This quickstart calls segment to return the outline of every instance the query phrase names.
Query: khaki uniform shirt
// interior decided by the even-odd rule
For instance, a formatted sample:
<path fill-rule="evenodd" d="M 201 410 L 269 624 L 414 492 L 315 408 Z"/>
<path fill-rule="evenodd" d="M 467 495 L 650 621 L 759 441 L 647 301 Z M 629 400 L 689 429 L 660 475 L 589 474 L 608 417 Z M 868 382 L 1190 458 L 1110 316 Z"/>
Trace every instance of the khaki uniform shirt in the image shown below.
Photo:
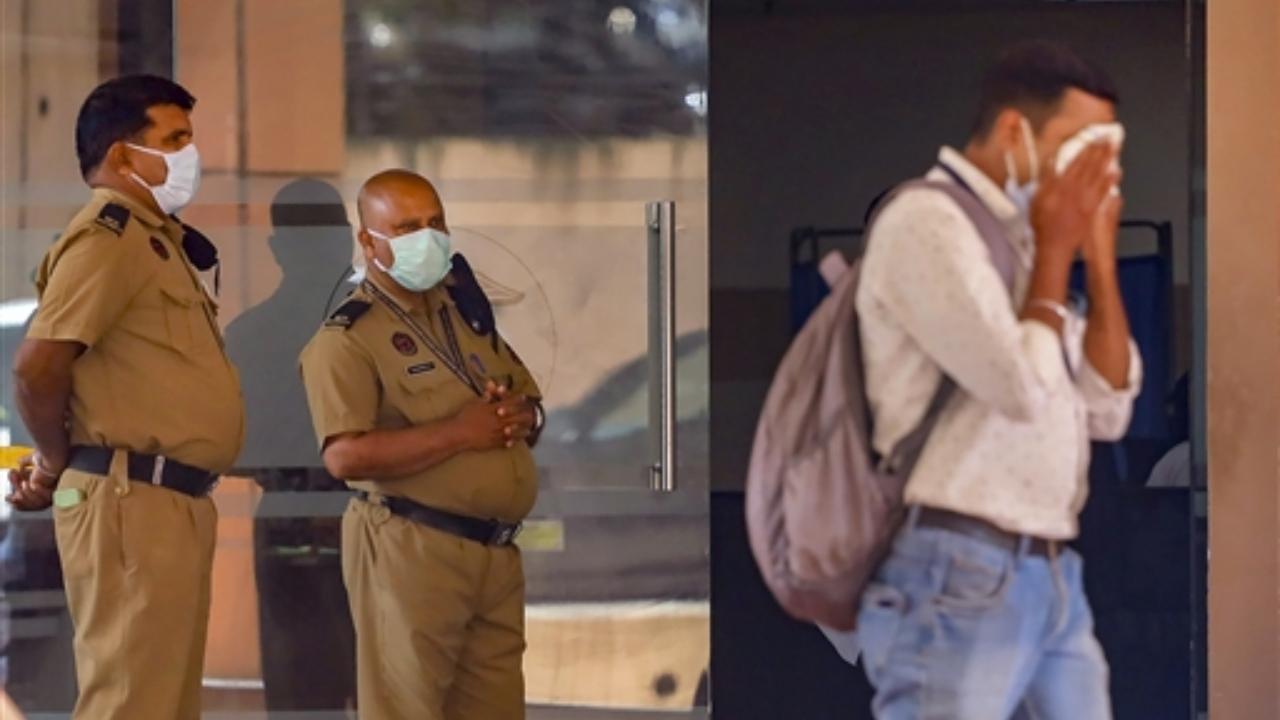
<path fill-rule="evenodd" d="M 88 349 L 72 366 L 70 434 L 72 445 L 103 446 L 159 455 L 218 474 L 232 466 L 243 443 L 244 412 L 237 371 L 226 355 L 215 318 L 217 309 L 183 251 L 184 227 L 116 191 L 98 187 L 88 205 L 76 215 L 41 263 L 36 277 L 39 304 L 27 336 L 32 339 L 79 342 Z"/>
<path fill-rule="evenodd" d="M 348 324 L 329 322 L 302 351 L 301 366 L 316 433 L 322 449 L 328 439 L 342 434 L 407 428 L 450 418 L 478 396 L 383 302 L 362 286 L 350 299 L 370 303 L 368 310 Z M 396 478 L 346 479 L 352 488 L 393 496 L 402 496 L 431 507 L 473 517 L 515 522 L 527 516 L 536 498 L 537 480 L 535 464 L 528 444 L 521 442 L 512 447 L 479 452 L 464 452 L 412 476 Z M 468 326 L 442 284 L 423 294 L 423 302 L 413 307 L 399 306 L 444 348 L 448 348 L 448 336 L 441 314 L 447 315 L 469 373 L 482 386 L 489 379 L 535 399 L 541 395 L 535 381 L 509 346 L 496 335 L 482 336 Z"/>

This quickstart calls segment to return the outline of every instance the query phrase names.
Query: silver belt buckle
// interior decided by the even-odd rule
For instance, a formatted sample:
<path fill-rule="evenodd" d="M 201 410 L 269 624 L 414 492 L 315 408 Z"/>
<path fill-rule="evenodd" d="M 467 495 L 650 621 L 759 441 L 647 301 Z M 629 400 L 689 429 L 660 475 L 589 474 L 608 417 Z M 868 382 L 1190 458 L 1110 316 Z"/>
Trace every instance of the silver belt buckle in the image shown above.
<path fill-rule="evenodd" d="M 166 457 L 158 454 L 155 458 L 151 480 L 151 484 L 158 486 L 163 486 L 163 473 L 166 462 Z"/>

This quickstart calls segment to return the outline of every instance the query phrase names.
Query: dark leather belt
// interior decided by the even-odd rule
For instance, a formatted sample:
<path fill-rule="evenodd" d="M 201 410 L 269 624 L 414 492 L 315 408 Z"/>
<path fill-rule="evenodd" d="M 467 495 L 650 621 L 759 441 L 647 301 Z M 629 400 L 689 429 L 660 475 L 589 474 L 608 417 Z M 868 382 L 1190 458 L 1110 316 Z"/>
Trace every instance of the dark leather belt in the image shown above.
<path fill-rule="evenodd" d="M 1001 529 L 986 521 L 967 515 L 921 506 L 915 526 L 920 527 L 945 530 L 966 536 L 1014 553 L 1020 550 L 1024 538 L 1028 541 L 1027 548 L 1028 554 L 1045 557 L 1056 557 L 1061 551 L 1063 546 L 1061 542 L 1015 534 Z"/>
<path fill-rule="evenodd" d="M 384 506 L 393 514 L 424 526 L 485 545 L 501 547 L 512 545 L 523 526 L 519 523 L 506 523 L 495 520 L 485 520 L 461 515 L 429 507 L 405 498 L 385 496 L 375 498 L 363 491 L 356 494 L 363 501 Z"/>
<path fill-rule="evenodd" d="M 160 486 L 196 498 L 205 497 L 218 483 L 218 475 L 162 456 L 127 452 L 127 472 L 130 480 Z M 91 446 L 74 446 L 71 450 L 68 467 L 86 473 L 105 476 L 109 474 L 115 449 Z"/>

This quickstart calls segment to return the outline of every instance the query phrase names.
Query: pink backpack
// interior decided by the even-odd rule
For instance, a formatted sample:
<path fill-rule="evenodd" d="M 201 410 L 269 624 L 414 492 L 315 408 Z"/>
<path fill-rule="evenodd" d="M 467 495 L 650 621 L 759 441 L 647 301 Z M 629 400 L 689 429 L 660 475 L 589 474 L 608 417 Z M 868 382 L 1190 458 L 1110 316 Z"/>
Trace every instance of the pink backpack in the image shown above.
<path fill-rule="evenodd" d="M 746 497 L 747 526 L 753 554 L 771 592 L 790 616 L 840 631 L 854 630 L 861 593 L 888 549 L 904 515 L 903 488 L 940 413 L 956 389 L 949 377 L 943 380 L 921 424 L 895 447 L 889 458 L 878 458 L 871 445 L 871 416 L 865 390 L 856 298 L 862 264 L 860 259 L 845 271 L 791 344 L 772 382 L 757 428 L 747 480 Z M 962 184 L 917 180 L 902 185 L 894 193 L 920 188 L 944 192 L 963 209 L 988 246 L 992 260 L 1008 286 L 1012 287 L 1014 252 L 1002 223 Z"/>

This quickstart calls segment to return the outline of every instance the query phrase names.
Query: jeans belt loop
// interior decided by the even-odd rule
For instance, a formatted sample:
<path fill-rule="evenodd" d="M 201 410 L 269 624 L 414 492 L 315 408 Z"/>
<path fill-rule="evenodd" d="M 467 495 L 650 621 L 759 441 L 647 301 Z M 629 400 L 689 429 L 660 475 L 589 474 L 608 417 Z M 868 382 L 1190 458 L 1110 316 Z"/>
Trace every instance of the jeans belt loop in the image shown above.
<path fill-rule="evenodd" d="M 917 504 L 909 505 L 906 521 L 906 529 L 909 531 L 914 531 L 917 527 L 923 506 Z"/>

